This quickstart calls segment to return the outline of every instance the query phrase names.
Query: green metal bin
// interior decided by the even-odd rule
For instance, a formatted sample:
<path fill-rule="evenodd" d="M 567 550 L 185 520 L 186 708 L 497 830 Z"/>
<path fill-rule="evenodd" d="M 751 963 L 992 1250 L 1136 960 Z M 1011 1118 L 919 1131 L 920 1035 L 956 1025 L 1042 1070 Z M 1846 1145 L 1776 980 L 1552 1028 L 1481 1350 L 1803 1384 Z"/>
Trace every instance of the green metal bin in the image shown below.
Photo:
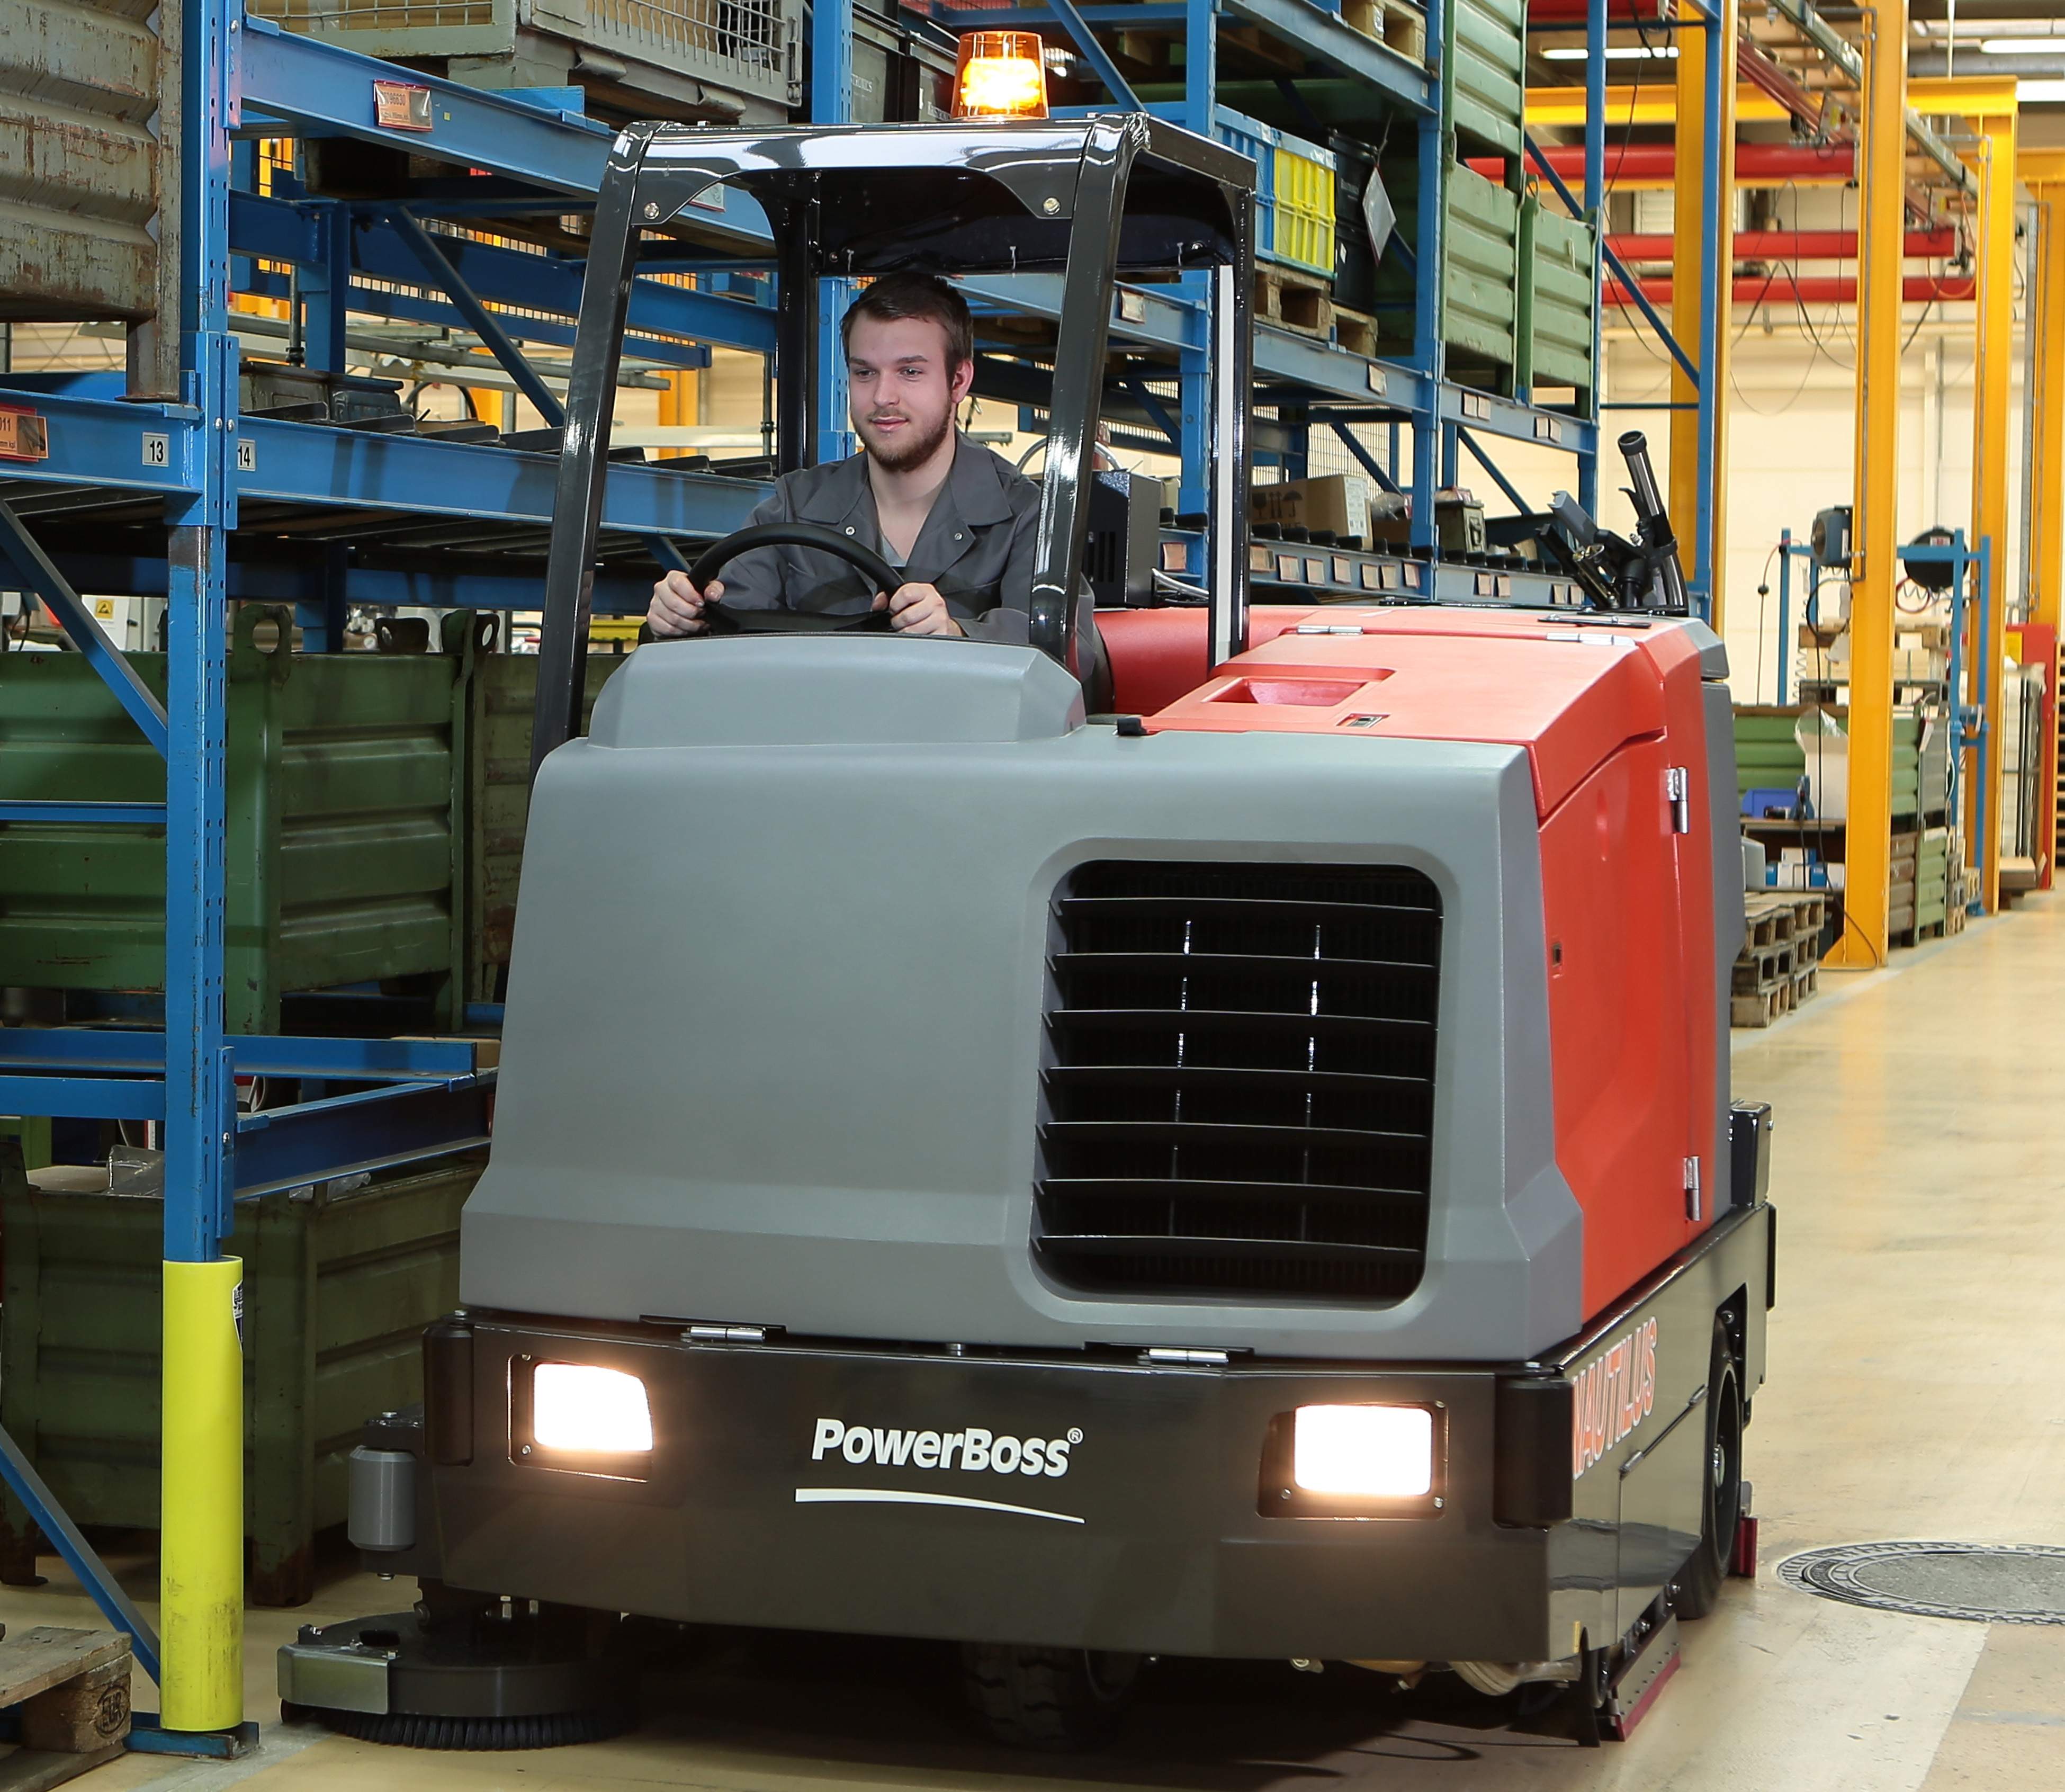
<path fill-rule="evenodd" d="M 1445 126 L 1463 138 L 1466 150 L 1472 140 L 1513 158 L 1523 153 L 1526 22 L 1526 0 L 1453 0 L 1447 12 L 1445 54 L 1448 76 L 1442 87 Z"/>
<path fill-rule="evenodd" d="M 1530 194 L 1521 208 L 1518 263 L 1521 283 L 1517 338 L 1519 365 L 1515 383 L 1524 392 L 1538 385 L 1568 386 L 1585 392 L 1594 386 L 1594 308 L 1598 251 L 1597 233 L 1590 224 L 1545 206 L 1538 194 Z"/>
<path fill-rule="evenodd" d="M 348 1459 L 367 1418 L 421 1399 L 421 1331 L 458 1303 L 459 1213 L 486 1159 L 480 1153 L 388 1176 L 358 1188 L 321 1183 L 239 1202 L 230 1253 L 243 1258 L 249 1598 L 257 1605 L 301 1604 L 313 1592 L 313 1534 L 346 1519 Z M 38 1191 L 27 1184 L 14 1151 L 1 1146 L 0 1220 L 6 1241 L 5 1300 L 0 1309 L 0 1422 L 34 1462 L 67 1513 L 80 1524 L 155 1530 L 160 1523 L 162 1203 L 156 1198 Z M 8 1497 L 0 1521 L 0 1581 L 19 1585 L 34 1578 L 34 1539 L 26 1512 Z"/>
<path fill-rule="evenodd" d="M 228 1033 L 277 1033 L 282 994 L 406 976 L 441 977 L 448 1025 L 461 1022 L 465 734 L 473 635 L 469 617 L 451 617 L 444 653 L 297 655 L 286 651 L 289 613 L 249 605 L 237 613 L 228 666 L 225 997 Z M 0 984 L 74 990 L 160 991 L 164 976 L 164 831 L 163 827 L 0 823 Z M 164 763 L 81 654 L 0 653 L 0 799 L 161 802 L 165 793 Z M 166 655 L 135 653 L 129 661 L 162 701 L 166 690 Z"/>
<path fill-rule="evenodd" d="M 1521 198 L 1512 191 L 1453 161 L 1444 169 L 1445 247 L 1438 326 L 1451 375 L 1479 378 L 1510 390 L 1514 374 L 1520 296 Z M 1406 355 L 1412 350 L 1417 275 L 1395 251 L 1388 253 L 1378 265 L 1375 285 L 1380 353 Z M 1395 179 L 1386 164 L 1386 184 L 1396 208 L 1397 235 L 1417 254 L 1420 245 L 1416 156 L 1399 156 Z"/>

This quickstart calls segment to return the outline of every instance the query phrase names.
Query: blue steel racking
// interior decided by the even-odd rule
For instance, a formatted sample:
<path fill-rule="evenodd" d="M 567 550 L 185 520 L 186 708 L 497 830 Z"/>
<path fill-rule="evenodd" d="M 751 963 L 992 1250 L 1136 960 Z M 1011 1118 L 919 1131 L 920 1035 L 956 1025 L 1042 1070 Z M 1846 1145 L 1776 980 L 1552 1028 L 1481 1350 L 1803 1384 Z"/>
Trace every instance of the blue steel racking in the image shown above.
<path fill-rule="evenodd" d="M 342 370 L 347 310 L 471 326 L 521 390 L 550 398 L 481 299 L 552 314 L 525 334 L 567 341 L 580 283 L 573 263 L 423 232 L 420 217 L 578 210 L 595 188 L 612 133 L 554 99 L 483 91 L 396 67 L 244 15 L 240 0 L 184 0 L 181 390 L 177 403 L 124 402 L 107 375 L 0 375 L 0 398 L 42 417 L 46 456 L 0 469 L 0 558 L 51 606 L 166 758 L 164 805 L 17 803 L 0 807 L 0 820 L 163 824 L 168 863 L 164 1032 L 11 1029 L 0 1034 L 0 1108 L 41 1114 L 162 1118 L 165 1151 L 164 1255 L 169 1265 L 217 1260 L 238 1195 L 481 1139 L 490 1082 L 463 1046 L 348 1039 L 225 1038 L 223 1014 L 227 605 L 257 597 L 297 603 L 312 642 L 337 646 L 346 602 L 527 608 L 536 580 L 523 563 L 422 554 L 464 524 L 491 543 L 548 524 L 554 463 L 546 454 L 240 416 L 238 346 L 228 308 L 233 266 L 248 290 L 289 290 L 257 262 L 291 265 L 312 367 Z M 1255 357 L 1259 398 L 1340 435 L 1372 474 L 1388 479 L 1344 426 L 1375 422 L 1412 431 L 1414 552 L 1431 556 L 1434 488 L 1467 447 L 1505 488 L 1484 439 L 1552 444 L 1576 456 L 1582 500 L 1596 508 L 1598 415 L 1548 409 L 1449 382 L 1424 290 L 1411 358 L 1376 362 L 1303 335 L 1260 329 Z M 1219 25 L 1228 19 L 1295 44 L 1416 119 L 1428 179 L 1441 152 L 1440 77 L 1350 28 L 1332 0 L 1174 0 L 963 14 L 940 1 L 942 22 L 1061 26 L 1125 105 L 1136 103 L 1093 34 L 1098 24 L 1179 23 L 1187 47 L 1182 122 L 1210 130 Z M 410 153 L 465 172 L 399 208 L 253 191 L 241 143 L 261 137 L 338 137 L 394 145 L 374 104 L 380 81 L 426 91 L 432 128 L 405 140 Z M 620 550 L 724 533 L 742 524 L 762 491 L 754 483 L 652 466 L 610 469 L 602 522 Z M 1126 289 L 1116 300 L 1113 339 L 1175 354 L 1180 402 L 1162 419 L 1190 487 L 1202 487 L 1203 309 L 1182 288 Z M 766 283 L 745 297 L 641 281 L 632 313 L 660 362 L 693 366 L 709 343 L 765 351 L 773 339 Z M 168 700 L 160 708 L 75 595 L 81 588 L 163 593 L 168 599 Z M 818 122 L 851 115 L 851 0 L 822 0 L 810 56 Z M 372 1084 L 369 1091 L 240 1117 L 233 1078 L 244 1072 Z M 1606 0 L 1590 0 L 1591 107 L 1582 216 L 1602 216 Z M 717 258 L 766 256 L 766 229 L 750 201 L 729 195 L 697 220 Z M 968 284 L 980 308 L 1054 316 L 1059 281 L 1026 277 Z M 109 1616 L 154 1655 L 156 1642 L 88 1553 L 75 1562 Z M 605 568 L 597 608 L 636 608 L 642 577 Z M 2 1448 L 0 1468 L 66 1544 L 71 1535 Z M 1706 133 L 1708 206 L 1719 204 L 1718 107 Z M 1468 568 L 1437 568 L 1435 595 L 1474 596 Z M 1711 547 L 1702 515 L 1694 585 L 1709 589 Z M 843 419 L 827 400 L 825 451 L 839 451 Z M 1717 329 L 1717 303 L 1703 293 L 1702 344 Z M 289 523 L 311 546 L 289 552 L 276 539 Z M 1702 441 L 1709 441 L 1715 394 L 1701 391 Z M 721 259 L 683 260 L 657 271 L 716 268 Z M 1440 207 L 1424 204 L 1422 231 L 1438 233 Z M 184 1390 L 167 1386 L 168 1434 Z M 354 556 L 354 539 L 394 549 Z M 1453 1 L 1429 0 L 1431 28 Z"/>

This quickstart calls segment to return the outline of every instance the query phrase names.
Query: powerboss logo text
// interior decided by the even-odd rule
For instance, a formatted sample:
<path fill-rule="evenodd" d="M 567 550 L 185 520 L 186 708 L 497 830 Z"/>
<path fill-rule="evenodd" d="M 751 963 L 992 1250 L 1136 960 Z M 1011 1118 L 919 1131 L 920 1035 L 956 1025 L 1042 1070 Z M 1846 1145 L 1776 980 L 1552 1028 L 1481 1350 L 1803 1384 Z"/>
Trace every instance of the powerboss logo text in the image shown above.
<path fill-rule="evenodd" d="M 929 1470 L 960 1469 L 966 1471 L 1061 1478 L 1068 1473 L 1071 1446 L 1082 1441 L 1081 1430 L 1073 1427 L 1065 1438 L 1045 1439 L 999 1436 L 980 1427 L 947 1433 L 850 1426 L 839 1418 L 821 1418 L 816 1422 L 810 1460 L 818 1462 L 834 1453 L 855 1466 L 870 1463 Z"/>
<path fill-rule="evenodd" d="M 1581 1476 L 1613 1446 L 1631 1434 L 1653 1410 L 1656 1394 L 1658 1321 L 1652 1317 L 1580 1369 L 1575 1378 L 1573 1444 L 1573 1480 Z"/>

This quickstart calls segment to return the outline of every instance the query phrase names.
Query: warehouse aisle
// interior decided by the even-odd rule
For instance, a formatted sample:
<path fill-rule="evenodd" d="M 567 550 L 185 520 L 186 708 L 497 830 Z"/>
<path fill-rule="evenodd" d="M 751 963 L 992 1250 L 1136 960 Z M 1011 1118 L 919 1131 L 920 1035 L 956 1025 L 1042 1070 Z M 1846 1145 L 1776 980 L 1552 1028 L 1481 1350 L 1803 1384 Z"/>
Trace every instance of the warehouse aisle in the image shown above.
<path fill-rule="evenodd" d="M 1389 1697 L 1376 1678 L 1340 1668 L 1315 1678 L 1276 1665 L 1167 1668 L 1121 1750 L 1075 1762 L 1029 1762 L 970 1741 L 950 1697 L 943 1650 L 821 1639 L 760 1640 L 719 1650 L 648 1687 L 652 1721 L 635 1737 L 597 1748 L 516 1756 L 418 1755 L 272 1725 L 261 1756 L 228 1768 L 175 1767 L 132 1756 L 78 1783 L 100 1792 L 144 1786 L 203 1792 L 240 1782 L 257 1792 L 475 1792 L 622 1786 L 818 1789 L 1149 1787 L 1186 1792 L 1262 1792 L 1320 1779 L 1396 1789 L 1591 1788 L 1873 1792 L 2065 1785 L 2065 1628 L 1993 1627 L 1877 1613 L 1814 1600 L 1776 1581 L 1781 1556 L 1822 1544 L 1891 1537 L 2065 1543 L 2065 1303 L 2057 1290 L 2065 1237 L 2055 1134 L 2065 1104 L 2065 903 L 2041 902 L 1869 978 L 1827 977 L 1823 997 L 1768 1033 L 1736 1036 L 1736 1090 L 1774 1102 L 1781 1252 L 1768 1390 L 1758 1400 L 1746 1452 L 1764 1523 L 1764 1569 L 1756 1584 L 1731 1583 L 1719 1615 L 1687 1629 L 1685 1668 L 1631 1744 L 1586 1752 L 1540 1721 L 1432 1682 L 1415 1696 Z M 380 1610 L 402 1591 L 362 1576 L 336 1583 L 303 1612 L 253 1614 L 249 1680 L 253 1713 L 272 1718 L 270 1649 L 301 1621 Z M 0 1620 L 91 1622 L 75 1590 L 0 1591 Z"/>

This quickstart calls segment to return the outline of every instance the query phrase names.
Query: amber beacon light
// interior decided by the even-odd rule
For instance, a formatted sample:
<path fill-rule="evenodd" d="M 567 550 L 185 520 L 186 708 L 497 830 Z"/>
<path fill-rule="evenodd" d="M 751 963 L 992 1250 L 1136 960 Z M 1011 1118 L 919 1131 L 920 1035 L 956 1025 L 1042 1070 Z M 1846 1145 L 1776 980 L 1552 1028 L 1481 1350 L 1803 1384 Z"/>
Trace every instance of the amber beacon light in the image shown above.
<path fill-rule="evenodd" d="M 966 33 L 960 38 L 953 112 L 960 119 L 1046 118 L 1048 113 L 1042 41 L 1036 32 L 983 30 Z"/>

